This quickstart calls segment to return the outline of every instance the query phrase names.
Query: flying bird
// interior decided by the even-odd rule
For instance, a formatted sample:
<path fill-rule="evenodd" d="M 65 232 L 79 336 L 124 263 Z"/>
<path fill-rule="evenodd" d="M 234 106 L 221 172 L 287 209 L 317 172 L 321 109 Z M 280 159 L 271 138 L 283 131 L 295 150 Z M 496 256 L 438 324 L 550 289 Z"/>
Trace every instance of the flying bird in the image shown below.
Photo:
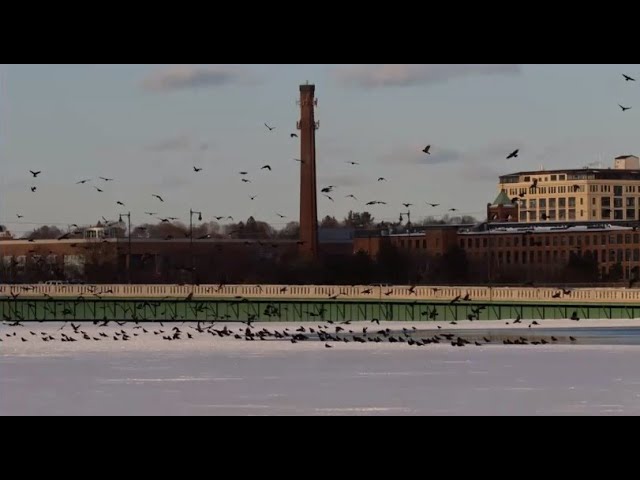
<path fill-rule="evenodd" d="M 431 145 L 427 145 L 423 150 L 423 153 L 430 154 L 430 151 Z"/>
<path fill-rule="evenodd" d="M 290 136 L 292 138 L 298 138 L 298 135 L 295 133 L 291 133 Z"/>
<path fill-rule="evenodd" d="M 198 173 L 199 172 L 203 170 L 204 169 L 200 168 L 194 166 L 193 168 L 194 172 Z"/>
<path fill-rule="evenodd" d="M 276 215 L 279 215 L 277 216 L 283 219 L 287 217 L 286 216 L 276 212 Z"/>
<path fill-rule="evenodd" d="M 35 179 L 39 174 L 41 174 L 41 171 L 37 171 L 35 172 L 30 170 L 30 172 Z"/>
<path fill-rule="evenodd" d="M 323 195 L 331 201 L 333 202 L 334 201 L 333 198 L 328 195 L 324 194 Z"/>
<path fill-rule="evenodd" d="M 243 178 L 242 181 L 244 183 L 251 183 L 251 181 L 247 179 Z"/>
<path fill-rule="evenodd" d="M 516 149 L 516 150 L 510 153 L 506 158 L 507 159 L 517 158 L 519 153 L 519 149 Z"/>
<path fill-rule="evenodd" d="M 348 195 L 344 198 L 351 198 L 357 201 L 358 199 L 352 194 Z"/>
<path fill-rule="evenodd" d="M 265 166 L 261 167 L 261 170 L 267 169 L 267 170 L 271 171 L 272 169 L 270 165 L 263 165 Z"/>
<path fill-rule="evenodd" d="M 106 182 L 113 181 L 113 179 L 112 178 L 100 177 L 98 178 Z"/>
<path fill-rule="evenodd" d="M 76 182 L 76 184 L 84 184 L 90 181 L 90 179 L 86 179 Z"/>
<path fill-rule="evenodd" d="M 352 165 L 359 165 L 359 163 L 354 161 L 348 161 L 344 163 L 346 163 Z"/>
<path fill-rule="evenodd" d="M 434 208 L 439 206 L 441 204 L 437 204 L 426 202 L 425 202 L 426 204 L 432 206 L 430 207 L 434 207 Z"/>
<path fill-rule="evenodd" d="M 37 189 L 37 187 L 33 186 L 29 189 L 31 189 L 31 192 L 35 192 Z"/>
<path fill-rule="evenodd" d="M 117 201 L 116 204 L 124 207 L 125 205 L 123 202 Z"/>
<path fill-rule="evenodd" d="M 256 197 L 257 199 L 257 196 L 256 196 L 251 196 L 249 197 L 252 202 Z"/>
<path fill-rule="evenodd" d="M 242 171 L 238 173 L 241 175 L 246 175 L 249 173 L 245 171 Z"/>
<path fill-rule="evenodd" d="M 624 77 L 625 81 L 636 81 L 635 79 L 627 75 L 623 74 L 621 75 Z"/>
<path fill-rule="evenodd" d="M 97 192 L 103 193 L 102 192 L 104 191 L 102 190 L 96 186 L 93 187 L 97 190 Z"/>
<path fill-rule="evenodd" d="M 633 107 L 625 107 L 619 104 L 619 106 L 622 110 L 623 112 L 627 110 L 629 110 Z"/>
<path fill-rule="evenodd" d="M 377 181 L 379 182 L 384 181 L 386 181 L 386 178 L 382 177 L 379 177 Z"/>
<path fill-rule="evenodd" d="M 23 215 L 16 214 L 16 217 L 19 219 L 23 218 Z"/>
<path fill-rule="evenodd" d="M 403 203 L 403 206 L 405 206 L 405 208 L 410 208 L 408 207 L 413 206 L 413 204 L 409 203 Z"/>
<path fill-rule="evenodd" d="M 266 123 L 264 123 L 265 127 L 268 128 L 269 131 L 273 131 L 275 128 L 276 127 L 271 127 Z"/>
<path fill-rule="evenodd" d="M 150 216 L 154 216 L 158 214 L 154 212 L 153 212 L 146 212 L 144 213 Z"/>
<path fill-rule="evenodd" d="M 159 201 L 164 202 L 163 198 L 161 196 L 154 194 L 151 195 L 159 200 Z"/>
<path fill-rule="evenodd" d="M 295 161 L 296 161 L 300 163 L 304 163 L 304 161 L 300 159 L 296 158 L 292 159 Z"/>

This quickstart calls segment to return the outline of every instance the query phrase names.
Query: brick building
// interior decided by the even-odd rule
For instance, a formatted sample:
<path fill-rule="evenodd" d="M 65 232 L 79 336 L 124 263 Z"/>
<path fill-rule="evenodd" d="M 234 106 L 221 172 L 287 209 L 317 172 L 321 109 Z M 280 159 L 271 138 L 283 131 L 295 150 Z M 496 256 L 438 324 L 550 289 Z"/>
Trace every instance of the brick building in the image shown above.
<path fill-rule="evenodd" d="M 565 278 L 572 258 L 579 259 L 591 258 L 595 265 L 595 276 L 591 281 L 610 280 L 617 268 L 619 277 L 614 280 L 631 278 L 640 265 L 640 234 L 635 228 L 601 223 L 582 224 L 526 225 L 510 223 L 484 223 L 476 226 L 464 225 L 439 225 L 426 228 L 418 232 L 392 233 L 384 232 L 379 235 L 357 236 L 354 240 L 354 254 L 360 251 L 376 257 L 385 245 L 393 246 L 410 255 L 415 261 L 424 263 L 426 268 L 456 246 L 463 250 L 468 261 L 470 278 L 478 282 L 493 281 L 551 281 Z"/>

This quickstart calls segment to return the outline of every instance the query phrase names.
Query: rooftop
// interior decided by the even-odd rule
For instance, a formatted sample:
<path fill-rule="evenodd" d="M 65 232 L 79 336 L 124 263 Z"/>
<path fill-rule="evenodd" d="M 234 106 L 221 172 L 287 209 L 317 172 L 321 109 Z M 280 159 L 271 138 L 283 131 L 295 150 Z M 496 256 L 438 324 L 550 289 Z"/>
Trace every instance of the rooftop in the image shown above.
<path fill-rule="evenodd" d="M 550 225 L 542 226 L 538 225 L 518 226 L 500 226 L 481 231 L 461 230 L 458 234 L 465 235 L 485 235 L 514 234 L 521 234 L 534 233 L 538 234 L 547 233 L 560 233 L 565 232 L 574 233 L 624 231 L 634 231 L 634 227 L 627 227 L 616 225 L 597 223 L 598 224 L 584 225 Z"/>

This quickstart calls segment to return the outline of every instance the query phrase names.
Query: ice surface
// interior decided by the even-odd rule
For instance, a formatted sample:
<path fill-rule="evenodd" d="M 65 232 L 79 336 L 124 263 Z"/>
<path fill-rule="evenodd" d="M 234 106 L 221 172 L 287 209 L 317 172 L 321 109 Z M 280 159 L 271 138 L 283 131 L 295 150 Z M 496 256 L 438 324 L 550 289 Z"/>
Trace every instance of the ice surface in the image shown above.
<path fill-rule="evenodd" d="M 60 336 L 60 324 L 28 324 L 24 327 L 0 326 L 0 415 L 538 415 L 640 415 L 640 346 L 570 345 L 510 346 L 498 345 L 455 347 L 447 344 L 412 347 L 405 344 L 336 344 L 328 350 L 323 342 L 245 341 L 198 334 L 187 325 L 177 325 L 195 338 L 169 342 L 152 333 L 117 341 L 42 342 L 41 331 Z M 129 335 L 140 332 L 130 325 L 99 328 L 88 323 L 81 326 L 91 337 L 124 329 Z M 265 325 L 269 328 L 288 328 L 293 331 L 298 325 Z M 62 332 L 76 337 L 69 325 Z M 370 331 L 393 326 L 369 326 Z M 163 329 L 167 333 L 175 324 L 165 324 Z M 362 325 L 352 325 L 345 327 L 360 331 Z"/>

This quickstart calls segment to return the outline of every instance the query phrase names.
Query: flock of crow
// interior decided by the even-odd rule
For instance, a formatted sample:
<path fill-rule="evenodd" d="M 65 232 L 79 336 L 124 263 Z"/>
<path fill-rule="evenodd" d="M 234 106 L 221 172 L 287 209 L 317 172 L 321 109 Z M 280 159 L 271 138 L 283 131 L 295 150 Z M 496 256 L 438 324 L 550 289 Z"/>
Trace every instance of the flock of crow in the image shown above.
<path fill-rule="evenodd" d="M 339 187 L 333 185 L 329 185 L 321 188 L 320 192 L 324 198 L 333 202 L 335 189 Z M 97 193 L 104 193 L 103 184 L 114 181 L 114 178 L 97 177 L 98 185 L 92 184 Z M 158 212 L 144 212 L 151 217 L 155 217 L 162 223 L 168 223 L 179 219 L 176 217 L 156 217 Z M 248 171 L 239 171 L 240 179 L 243 184 L 253 184 Z M 364 203 L 365 208 L 377 205 L 388 205 L 384 200 L 369 200 Z M 521 150 L 517 149 L 506 155 L 507 160 L 517 158 Z M 232 216 L 223 215 L 211 217 L 219 221 L 224 219 L 234 221 Z M 427 145 L 421 152 L 426 155 L 432 155 L 432 145 Z M 204 167 L 193 165 L 193 173 L 198 174 L 204 172 Z M 160 204 L 164 204 L 165 200 L 160 194 L 151 194 Z M 636 79 L 626 74 L 621 74 L 626 82 L 635 82 Z M 277 128 L 264 122 L 267 132 L 275 132 Z M 79 185 L 89 184 L 94 179 L 83 179 L 75 183 Z M 265 164 L 259 170 L 269 172 L 273 170 L 271 165 Z M 432 208 L 440 207 L 442 203 L 425 202 L 426 205 Z M 33 179 L 38 178 L 42 171 L 30 171 Z M 355 201 L 360 201 L 354 194 L 350 193 L 344 196 Z M 618 104 L 623 112 L 629 111 L 632 107 Z M 251 193 L 247 196 L 253 202 L 258 198 L 257 194 Z M 402 206 L 408 209 L 416 205 L 405 201 Z M 115 204 L 120 207 L 126 207 L 126 203 L 118 199 Z M 514 203 L 524 198 L 524 193 L 512 199 Z M 37 192 L 38 186 L 34 184 L 29 187 L 33 193 Z M 354 161 L 348 161 L 344 162 L 355 167 L 360 164 Z M 376 182 L 387 182 L 387 177 L 378 177 Z M 102 217 L 107 224 L 114 224 L 119 223 Z M 288 217 L 280 213 L 275 213 L 280 220 Z M 457 208 L 447 208 L 447 212 L 458 212 Z M 298 138 L 297 133 L 289 133 L 290 138 Z M 538 186 L 535 180 L 529 188 L 534 189 Z M 25 217 L 18 212 L 16 215 L 19 220 Z M 298 162 L 302 162 L 302 159 L 294 158 Z"/>
<path fill-rule="evenodd" d="M 0 337 L 0 342 L 16 341 L 25 343 L 30 341 L 53 342 L 68 342 L 87 341 L 91 342 L 110 341 L 124 342 L 146 337 L 154 337 L 169 342 L 193 340 L 197 338 L 218 338 L 250 342 L 259 341 L 287 341 L 293 344 L 312 341 L 324 342 L 326 348 L 332 348 L 336 345 L 344 343 L 390 343 L 421 347 L 433 344 L 449 344 L 456 347 L 463 347 L 467 345 L 483 346 L 489 344 L 520 345 L 543 345 L 562 342 L 565 340 L 554 336 L 529 338 L 519 335 L 494 334 L 497 338 L 488 338 L 485 334 L 475 335 L 471 334 L 464 338 L 459 334 L 442 330 L 428 332 L 419 330 L 415 327 L 394 330 L 370 326 L 353 329 L 350 321 L 336 322 L 329 321 L 305 326 L 277 329 L 254 326 L 251 321 L 243 322 L 247 325 L 239 328 L 231 328 L 226 324 L 220 327 L 214 322 L 198 322 L 193 324 L 168 327 L 161 322 L 141 324 L 137 321 L 133 327 L 125 322 L 93 321 L 94 330 L 90 331 L 81 325 L 70 322 L 72 332 L 66 333 L 67 322 L 54 332 L 47 332 L 27 327 L 18 321 L 8 324 L 11 327 L 22 327 L 19 335 L 15 330 Z M 568 340 L 573 343 L 577 341 L 575 337 L 569 336 Z M 113 322 L 117 327 L 110 329 L 105 329 Z M 379 324 L 379 320 L 373 319 L 370 324 Z"/>

